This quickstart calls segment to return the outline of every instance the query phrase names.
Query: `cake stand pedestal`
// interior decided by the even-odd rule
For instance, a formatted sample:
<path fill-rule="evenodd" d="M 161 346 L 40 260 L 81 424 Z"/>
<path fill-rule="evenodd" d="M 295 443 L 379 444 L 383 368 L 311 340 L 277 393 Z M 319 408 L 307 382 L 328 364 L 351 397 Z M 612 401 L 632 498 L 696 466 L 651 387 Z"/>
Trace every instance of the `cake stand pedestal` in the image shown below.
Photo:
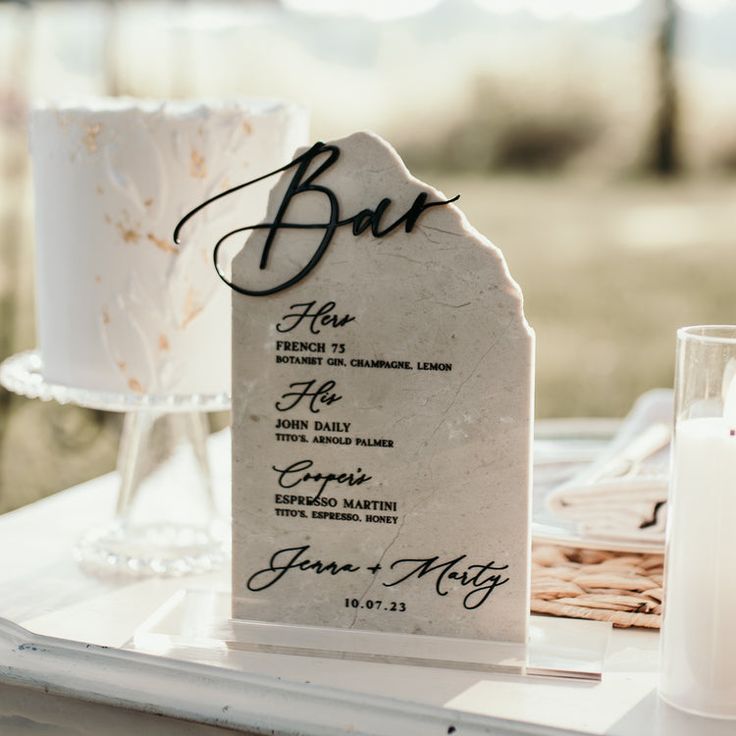
<path fill-rule="evenodd" d="M 206 446 L 208 432 L 206 413 L 230 409 L 230 399 L 227 393 L 208 395 L 159 395 L 111 393 L 52 384 L 44 379 L 40 355 L 34 350 L 11 356 L 0 365 L 0 385 L 20 395 L 101 410 L 125 412 L 117 466 L 120 477 L 120 485 L 114 517 L 107 525 L 88 531 L 79 541 L 74 551 L 75 557 L 84 569 L 97 574 L 144 576 L 169 576 L 204 573 L 220 567 L 226 558 L 228 525 L 216 505 Z"/>

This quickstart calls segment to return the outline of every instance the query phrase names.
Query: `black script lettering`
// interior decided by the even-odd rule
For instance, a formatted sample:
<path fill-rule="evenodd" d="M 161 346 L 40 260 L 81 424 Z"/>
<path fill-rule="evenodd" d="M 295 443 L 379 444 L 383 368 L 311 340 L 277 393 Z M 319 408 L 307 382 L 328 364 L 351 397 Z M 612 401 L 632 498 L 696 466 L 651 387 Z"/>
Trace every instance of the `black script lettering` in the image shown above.
<path fill-rule="evenodd" d="M 328 327 L 339 328 L 355 320 L 355 317 L 348 314 L 341 317 L 332 313 L 336 305 L 332 300 L 315 309 L 317 301 L 306 303 L 294 304 L 289 307 L 293 311 L 283 316 L 281 321 L 276 326 L 277 332 L 287 333 L 299 326 L 303 321 L 307 321 L 310 332 L 316 335 L 321 333 L 320 327 Z"/>
<path fill-rule="evenodd" d="M 508 565 L 497 566 L 494 560 L 485 564 L 470 564 L 463 569 L 461 564 L 468 556 L 462 555 L 448 561 L 439 561 L 439 557 L 412 559 L 401 559 L 393 562 L 390 569 L 409 565 L 411 569 L 401 577 L 389 583 L 382 583 L 386 587 L 393 587 L 413 577 L 420 579 L 431 573 L 435 574 L 435 589 L 438 595 L 443 596 L 449 594 L 445 586 L 447 581 L 455 580 L 462 586 L 471 586 L 471 590 L 464 596 L 463 607 L 471 611 L 482 605 L 496 588 L 509 581 L 508 577 L 503 578 L 498 572 L 508 569 Z"/>
<path fill-rule="evenodd" d="M 316 181 L 336 163 L 340 155 L 340 149 L 334 145 L 318 142 L 290 163 L 272 172 L 229 189 L 203 202 L 184 216 L 176 226 L 173 235 L 174 242 L 179 245 L 182 228 L 192 217 L 214 202 L 275 175 L 294 168 L 294 172 L 272 222 L 246 226 L 234 229 L 219 239 L 215 245 L 213 255 L 214 265 L 219 277 L 231 288 L 241 294 L 252 296 L 264 296 L 282 291 L 299 282 L 315 268 L 326 252 L 338 227 L 351 226 L 353 234 L 357 236 L 369 229 L 375 238 L 383 238 L 402 225 L 407 233 L 411 232 L 424 211 L 433 207 L 445 205 L 457 200 L 460 195 L 448 200 L 428 202 L 428 192 L 421 192 L 407 211 L 391 224 L 381 229 L 382 219 L 391 203 L 391 198 L 383 197 L 374 209 L 366 208 L 348 218 L 341 220 L 338 199 L 334 192 Z M 261 254 L 259 265 L 260 271 L 267 268 L 270 254 L 279 231 L 283 229 L 323 230 L 322 237 L 309 261 L 290 278 L 269 288 L 257 290 L 230 281 L 222 272 L 218 263 L 219 250 L 228 239 L 238 234 L 256 229 L 264 229 L 268 231 Z M 323 195 L 329 210 L 327 221 L 323 223 L 304 223 L 286 222 L 285 218 L 291 202 L 300 195 L 309 192 Z"/>
<path fill-rule="evenodd" d="M 355 473 L 311 472 L 314 463 L 310 458 L 293 463 L 285 468 L 271 467 L 278 475 L 278 485 L 282 488 L 293 488 L 304 482 L 312 482 L 319 483 L 319 489 L 314 498 L 319 499 L 329 483 L 346 484 L 350 487 L 361 485 L 369 481 L 373 477 L 363 473 L 362 468 L 358 467 Z"/>
<path fill-rule="evenodd" d="M 258 571 L 249 578 L 246 584 L 247 589 L 253 592 L 265 590 L 279 581 L 291 570 L 297 570 L 306 572 L 311 571 L 317 574 L 329 573 L 334 576 L 344 572 L 351 573 L 359 571 L 361 567 L 348 563 L 340 564 L 336 561 L 325 563 L 319 560 L 313 561 L 303 557 L 310 548 L 309 544 L 304 546 L 281 549 L 274 553 L 270 559 L 268 567 Z"/>
<path fill-rule="evenodd" d="M 336 382 L 331 380 L 322 383 L 319 387 L 315 388 L 316 380 L 304 382 L 297 382 L 289 384 L 289 388 L 296 390 L 282 394 L 280 401 L 276 401 L 275 408 L 279 411 L 285 412 L 294 408 L 304 399 L 309 399 L 308 404 L 309 410 L 313 413 L 320 413 L 320 405 L 325 404 L 329 406 L 342 398 L 342 396 L 332 393 L 332 389 L 336 386 Z M 281 400 L 292 399 L 290 403 L 281 401 Z"/>

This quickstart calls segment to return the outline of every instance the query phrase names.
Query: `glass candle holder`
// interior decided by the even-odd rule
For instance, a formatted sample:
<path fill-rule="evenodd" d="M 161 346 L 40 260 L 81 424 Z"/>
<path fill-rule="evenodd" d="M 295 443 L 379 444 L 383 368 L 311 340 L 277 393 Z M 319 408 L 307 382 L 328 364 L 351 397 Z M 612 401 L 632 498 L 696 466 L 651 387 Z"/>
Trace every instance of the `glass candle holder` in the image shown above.
<path fill-rule="evenodd" d="M 736 326 L 693 326 L 678 330 L 675 387 L 675 428 L 669 501 L 666 551 L 664 616 L 661 640 L 660 695 L 669 704 L 691 713 L 722 718 L 736 718 Z"/>

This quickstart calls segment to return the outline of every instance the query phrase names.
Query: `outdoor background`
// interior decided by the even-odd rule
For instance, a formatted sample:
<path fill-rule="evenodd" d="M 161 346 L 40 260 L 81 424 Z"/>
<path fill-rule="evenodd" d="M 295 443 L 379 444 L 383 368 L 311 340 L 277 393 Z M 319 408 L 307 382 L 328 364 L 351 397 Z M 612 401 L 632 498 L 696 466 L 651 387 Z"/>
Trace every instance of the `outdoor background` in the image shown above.
<path fill-rule="evenodd" d="M 461 205 L 474 225 L 504 250 L 512 273 L 524 291 L 527 317 L 537 332 L 537 417 L 623 416 L 642 390 L 672 384 L 675 329 L 689 323 L 734 323 L 736 303 L 736 4 L 725 0 L 431 0 L 289 0 L 283 2 L 4 2 L 0 1 L 0 359 L 34 345 L 33 215 L 26 136 L 27 109 L 35 97 L 80 97 L 100 94 L 163 97 L 269 96 L 291 98 L 312 109 L 314 139 L 370 128 L 393 142 L 416 174 L 452 195 L 462 193 Z M 121 417 L 17 398 L 0 389 L 0 513 L 113 468 Z"/>

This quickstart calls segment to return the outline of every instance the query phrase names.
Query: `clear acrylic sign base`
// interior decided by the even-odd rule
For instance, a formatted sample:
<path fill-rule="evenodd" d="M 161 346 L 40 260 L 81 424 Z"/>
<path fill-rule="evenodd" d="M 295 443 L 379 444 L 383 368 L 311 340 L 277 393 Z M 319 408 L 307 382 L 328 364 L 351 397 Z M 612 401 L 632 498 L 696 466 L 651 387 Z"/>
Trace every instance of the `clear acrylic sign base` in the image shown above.
<path fill-rule="evenodd" d="M 538 616 L 530 617 L 528 644 L 464 639 L 235 620 L 230 617 L 230 592 L 186 590 L 176 594 L 136 631 L 132 643 L 134 649 L 176 658 L 237 667 L 237 652 L 255 652 L 489 672 L 525 676 L 541 676 L 600 681 L 611 626 L 607 622 L 575 621 Z"/>

